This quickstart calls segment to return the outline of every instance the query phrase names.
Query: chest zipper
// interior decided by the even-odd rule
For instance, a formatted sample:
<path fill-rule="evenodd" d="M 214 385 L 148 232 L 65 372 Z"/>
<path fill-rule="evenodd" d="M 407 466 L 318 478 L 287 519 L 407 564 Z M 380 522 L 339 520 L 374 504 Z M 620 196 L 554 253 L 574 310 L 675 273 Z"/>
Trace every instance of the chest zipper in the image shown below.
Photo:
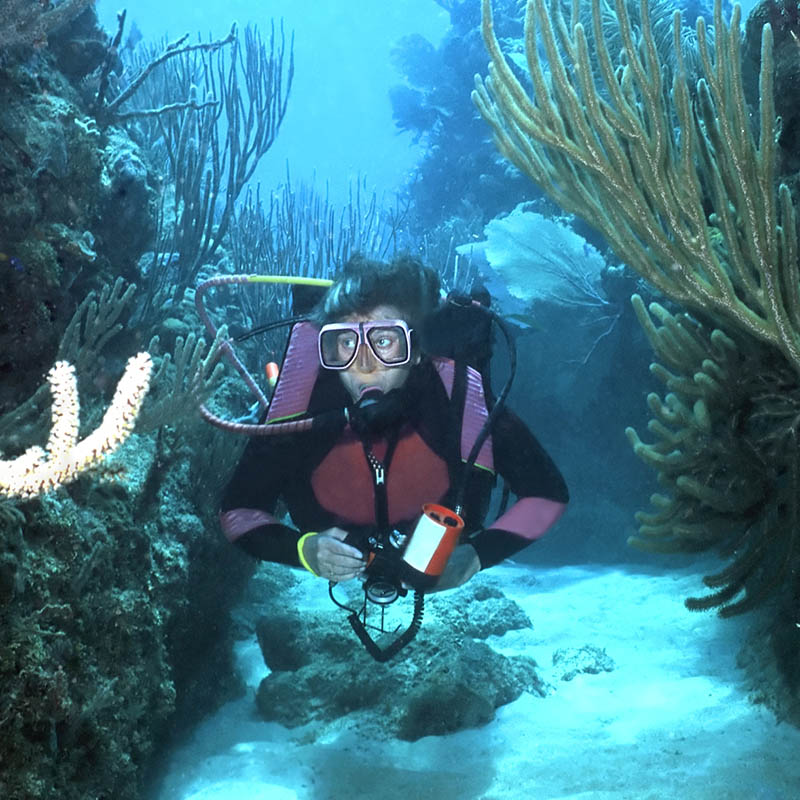
<path fill-rule="evenodd" d="M 375 519 L 379 530 L 389 530 L 387 474 L 391 463 L 398 440 L 397 431 L 388 441 L 383 463 L 373 453 L 369 443 L 363 442 L 365 456 L 372 472 L 375 498 Z"/>
<path fill-rule="evenodd" d="M 366 454 L 367 459 L 372 469 L 374 480 L 376 486 L 385 484 L 385 469 L 383 464 L 376 458 L 372 452 L 368 451 Z"/>
<path fill-rule="evenodd" d="M 388 525 L 388 499 L 386 482 L 386 466 L 374 456 L 371 450 L 365 449 L 365 455 L 372 471 L 374 487 L 375 503 L 375 517 L 377 525 L 379 529 L 385 529 Z"/>

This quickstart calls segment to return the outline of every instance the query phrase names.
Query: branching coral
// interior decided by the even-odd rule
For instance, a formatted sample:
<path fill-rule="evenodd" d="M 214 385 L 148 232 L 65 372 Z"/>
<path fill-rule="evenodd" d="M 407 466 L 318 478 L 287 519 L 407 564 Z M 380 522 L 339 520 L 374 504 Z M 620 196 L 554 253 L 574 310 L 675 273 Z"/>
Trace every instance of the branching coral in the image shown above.
<path fill-rule="evenodd" d="M 797 592 L 800 471 L 797 436 L 800 428 L 800 284 L 795 212 L 788 186 L 775 187 L 775 142 L 778 125 L 773 108 L 771 28 L 764 25 L 761 38 L 760 108 L 756 137 L 741 83 L 740 10 L 736 6 L 729 28 L 723 22 L 720 1 L 715 8 L 713 53 L 702 18 L 697 23 L 700 79 L 690 86 L 681 54 L 680 14 L 673 16 L 673 42 L 677 58 L 670 90 L 650 25 L 648 2 L 641 2 L 641 28 L 633 27 L 623 0 L 614 5 L 623 54 L 615 61 L 604 28 L 602 1 L 592 0 L 591 32 L 578 22 L 579 3 L 572 2 L 572 20 L 566 21 L 560 2 L 528 0 L 526 19 L 526 53 L 533 89 L 530 95 L 510 67 L 493 30 L 490 0 L 483 0 L 483 32 L 491 57 L 489 79 L 476 78 L 474 101 L 494 130 L 498 149 L 564 207 L 599 227 L 620 257 L 655 287 L 709 326 L 651 305 L 659 327 L 637 299 L 636 311 L 664 366 L 653 367 L 669 388 L 665 399 L 650 395 L 652 445 L 645 445 L 633 431 L 627 432 L 638 455 L 657 470 L 668 494 L 654 496 L 657 513 L 640 516 L 641 530 L 634 543 L 656 550 L 702 550 L 719 545 L 731 559 L 729 567 L 705 580 L 715 593 L 687 603 L 692 608 L 721 607 L 721 614 L 734 614 L 752 607 L 777 587 Z"/>
<path fill-rule="evenodd" d="M 152 380 L 154 388 L 139 419 L 139 429 L 145 431 L 152 430 L 167 424 L 175 425 L 192 418 L 198 418 L 197 410 L 222 380 L 223 367 L 219 362 L 223 342 L 227 336 L 227 330 L 224 326 L 218 333 L 213 342 L 208 346 L 203 338 L 190 333 L 186 338 L 177 337 L 173 353 L 164 355 Z M 158 343 L 155 339 L 151 344 L 151 350 Z"/>
<path fill-rule="evenodd" d="M 149 393 L 137 421 L 138 430 L 146 432 L 167 424 L 176 424 L 190 417 L 219 383 L 222 369 L 218 363 L 220 348 L 226 332 L 223 328 L 211 344 L 193 334 L 176 338 L 172 353 L 167 352 L 159 359 L 159 340 L 157 336 L 151 339 L 148 350 L 157 362 L 149 381 Z M 58 348 L 58 362 L 71 365 L 66 373 L 62 367 L 57 374 L 64 376 L 69 372 L 90 373 L 111 339 L 123 330 L 122 317 L 127 312 L 137 287 L 118 278 L 113 285 L 104 285 L 99 292 L 90 292 L 77 308 L 65 330 Z M 21 449 L 20 443 L 30 428 L 36 432 L 43 426 L 49 385 L 43 384 L 27 401 L 0 418 L 0 445 L 5 450 Z M 67 382 L 68 393 L 72 392 L 73 380 L 71 376 Z M 77 408 L 77 395 L 74 401 Z"/>
<path fill-rule="evenodd" d="M 149 354 L 143 352 L 131 358 L 118 385 L 113 399 L 99 427 L 83 439 L 78 441 L 79 408 L 75 370 L 68 362 L 57 362 L 48 376 L 53 396 L 52 425 L 46 448 L 32 447 L 16 459 L 0 461 L 0 495 L 29 498 L 70 482 L 89 469 L 98 467 L 106 456 L 118 448 L 131 433 L 150 383 L 151 361 Z"/>
<path fill-rule="evenodd" d="M 731 560 L 728 566 L 703 580 L 714 591 L 708 596 L 686 600 L 689 608 L 697 610 L 720 606 L 720 615 L 729 616 L 751 609 L 785 581 L 800 560 L 800 449 L 800 388 L 789 365 L 759 342 L 746 338 L 737 343 L 719 329 L 709 330 L 685 314 L 672 314 L 654 302 L 647 311 L 640 297 L 633 296 L 634 308 L 661 363 L 650 368 L 668 389 L 664 400 L 653 392 L 647 399 L 653 417 L 648 426 L 653 444 L 645 444 L 631 427 L 626 432 L 637 455 L 657 472 L 664 492 L 651 496 L 655 511 L 636 515 L 641 528 L 630 544 L 654 552 L 701 551 L 715 547 Z"/>
<path fill-rule="evenodd" d="M 155 159 L 159 151 L 165 153 L 165 170 L 175 185 L 171 206 L 161 208 L 156 252 L 147 278 L 148 310 L 161 307 L 166 296 L 178 303 L 187 288 L 194 283 L 202 266 L 211 262 L 234 221 L 234 211 L 241 192 L 252 177 L 260 159 L 270 150 L 285 116 L 294 73 L 293 36 L 288 40 L 281 24 L 277 31 L 273 22 L 268 39 L 254 26 L 248 26 L 241 35 L 230 35 L 231 55 L 218 45 L 230 43 L 227 39 L 203 50 L 191 45 L 181 45 L 166 64 L 160 55 L 149 63 L 159 63 L 149 95 L 132 95 L 132 113 L 144 114 Z M 152 110 L 166 105 L 181 113 L 165 115 Z M 150 68 L 142 66 L 142 75 Z M 144 101 L 145 108 L 135 106 Z"/>
<path fill-rule="evenodd" d="M 704 21 L 698 18 L 697 33 L 703 75 L 696 87 L 697 114 L 680 58 L 669 98 L 650 25 L 647 2 L 642 3 L 641 37 L 634 32 L 623 1 L 615 2 L 625 62 L 616 65 L 603 38 L 601 0 L 593 0 L 594 46 L 603 84 L 596 84 L 586 31 L 581 23 L 569 26 L 558 3 L 530 0 L 526 17 L 526 50 L 534 91 L 530 98 L 505 59 L 492 27 L 490 0 L 483 0 L 485 38 L 492 60 L 488 80 L 476 79 L 474 101 L 494 130 L 499 150 L 542 187 L 565 209 L 582 216 L 602 231 L 619 255 L 651 284 L 680 304 L 713 316 L 777 347 L 800 373 L 800 293 L 794 211 L 788 187 L 774 191 L 774 154 L 776 125 L 772 97 L 772 35 L 765 25 L 762 40 L 761 105 L 758 141 L 753 136 L 742 87 L 739 39 L 740 10 L 736 7 L 730 29 L 724 24 L 719 1 L 715 13 L 715 54 L 709 52 Z M 675 15 L 675 51 L 680 54 L 680 21 Z M 539 53 L 540 39 L 549 63 L 549 76 Z M 709 219 L 707 203 L 714 209 Z"/>

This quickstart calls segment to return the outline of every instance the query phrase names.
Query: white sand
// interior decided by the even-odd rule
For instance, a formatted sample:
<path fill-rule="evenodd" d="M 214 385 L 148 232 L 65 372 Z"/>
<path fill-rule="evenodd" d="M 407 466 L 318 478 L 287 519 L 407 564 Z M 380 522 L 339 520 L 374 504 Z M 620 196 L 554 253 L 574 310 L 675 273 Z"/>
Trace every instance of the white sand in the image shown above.
<path fill-rule="evenodd" d="M 600 798 L 715 800 L 737 799 L 790 800 L 800 797 L 800 730 L 780 722 L 765 707 L 749 703 L 736 656 L 743 623 L 685 611 L 683 597 L 703 593 L 697 573 L 638 574 L 615 569 L 570 567 L 546 570 L 505 564 L 491 571 L 510 597 L 522 605 L 534 623 L 533 630 L 515 631 L 490 643 L 502 652 L 533 655 L 553 690 L 545 699 L 526 695 L 500 710 L 488 726 L 445 737 L 428 737 L 414 743 L 373 741 L 346 722 L 316 742 L 310 727 L 289 731 L 276 724 L 259 721 L 252 698 L 232 703 L 199 727 L 189 743 L 171 756 L 169 772 L 157 800 L 325 800 L 449 798 L 501 799 Z M 562 681 L 552 666 L 552 653 L 559 648 L 580 648 L 586 644 L 604 648 L 617 667 L 611 672 L 579 674 L 570 682 Z M 254 687 L 264 671 L 256 645 L 244 643 L 240 661 Z M 324 591 L 319 600 L 328 608 Z"/>

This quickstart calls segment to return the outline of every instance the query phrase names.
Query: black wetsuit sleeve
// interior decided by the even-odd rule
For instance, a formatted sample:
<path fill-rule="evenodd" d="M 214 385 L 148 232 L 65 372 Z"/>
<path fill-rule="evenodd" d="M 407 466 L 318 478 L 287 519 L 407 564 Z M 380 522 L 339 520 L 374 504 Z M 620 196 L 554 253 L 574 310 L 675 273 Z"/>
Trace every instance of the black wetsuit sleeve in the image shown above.
<path fill-rule="evenodd" d="M 250 440 L 223 495 L 220 517 L 222 528 L 228 539 L 253 557 L 294 566 L 300 566 L 297 551 L 297 542 L 302 533 L 274 518 L 278 503 L 285 490 L 286 483 L 293 475 L 293 450 L 284 443 L 270 437 Z"/>
<path fill-rule="evenodd" d="M 470 540 L 478 554 L 482 569 L 494 565 L 516 553 L 544 534 L 561 514 L 569 499 L 567 486 L 562 475 L 552 459 L 521 419 L 506 408 L 498 418 L 492 430 L 493 452 L 495 469 L 506 482 L 509 489 L 517 498 L 516 503 L 493 524 L 488 526 Z"/>

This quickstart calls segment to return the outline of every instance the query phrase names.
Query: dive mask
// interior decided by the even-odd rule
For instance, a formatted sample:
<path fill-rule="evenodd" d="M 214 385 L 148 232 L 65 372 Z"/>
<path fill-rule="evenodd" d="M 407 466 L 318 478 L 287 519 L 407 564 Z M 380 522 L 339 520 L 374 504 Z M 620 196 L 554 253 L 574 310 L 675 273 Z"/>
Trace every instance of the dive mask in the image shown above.
<path fill-rule="evenodd" d="M 351 366 L 357 357 L 360 347 L 365 343 L 378 362 L 388 367 L 405 365 L 411 360 L 411 331 L 404 320 L 374 320 L 365 322 L 347 322 L 326 324 L 320 329 L 318 343 L 320 364 L 327 369 L 344 370 Z"/>

